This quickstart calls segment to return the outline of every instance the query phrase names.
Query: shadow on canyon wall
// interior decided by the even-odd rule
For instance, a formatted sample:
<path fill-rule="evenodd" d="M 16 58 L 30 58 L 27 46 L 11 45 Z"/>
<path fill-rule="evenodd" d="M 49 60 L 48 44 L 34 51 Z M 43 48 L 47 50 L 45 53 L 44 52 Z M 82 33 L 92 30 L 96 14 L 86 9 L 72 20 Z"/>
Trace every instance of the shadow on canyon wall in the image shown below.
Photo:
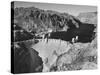
<path fill-rule="evenodd" d="M 14 73 L 18 74 L 19 73 L 27 73 L 38 72 L 42 72 L 42 68 L 43 68 L 42 64 L 43 64 L 42 60 L 39 56 L 37 51 L 29 47 L 27 48 L 26 44 L 24 43 L 18 43 L 17 45 L 20 47 L 14 47 L 14 61 L 13 59 L 14 63 L 11 64 L 15 66 L 13 66 L 14 70 L 13 68 L 14 72 Z"/>

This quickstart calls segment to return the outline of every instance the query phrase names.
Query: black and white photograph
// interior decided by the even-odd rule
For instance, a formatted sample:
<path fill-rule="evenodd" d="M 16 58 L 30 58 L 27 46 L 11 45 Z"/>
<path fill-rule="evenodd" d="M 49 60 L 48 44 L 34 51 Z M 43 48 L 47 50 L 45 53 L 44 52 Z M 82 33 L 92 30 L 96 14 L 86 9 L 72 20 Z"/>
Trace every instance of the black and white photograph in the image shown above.
<path fill-rule="evenodd" d="M 28 73 L 33 73 L 52 72 L 72 71 L 87 70 L 94 70 L 98 69 L 98 62 L 97 35 L 97 29 L 98 25 L 97 20 L 98 15 L 97 6 L 84 5 L 64 4 L 36 2 L 12 1 L 14 2 L 11 2 L 11 73 L 17 74 Z"/>

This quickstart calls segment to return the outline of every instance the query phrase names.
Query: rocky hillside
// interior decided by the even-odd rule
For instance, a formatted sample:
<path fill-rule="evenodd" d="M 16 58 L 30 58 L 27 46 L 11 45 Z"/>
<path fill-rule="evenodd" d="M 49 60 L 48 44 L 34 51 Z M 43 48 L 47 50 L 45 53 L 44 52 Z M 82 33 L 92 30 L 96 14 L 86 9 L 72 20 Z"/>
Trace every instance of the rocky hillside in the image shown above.
<path fill-rule="evenodd" d="M 51 30 L 56 31 L 62 30 L 67 31 L 68 28 L 78 28 L 81 22 L 76 18 L 75 17 L 70 15 L 66 13 L 61 13 L 53 11 L 48 10 L 46 11 L 33 7 L 25 8 L 22 7 L 18 8 L 12 9 L 12 12 L 14 9 L 14 24 L 16 24 L 23 28 L 24 29 L 29 32 L 35 33 L 46 31 L 49 29 L 53 29 Z"/>
<path fill-rule="evenodd" d="M 97 12 L 87 12 L 83 13 L 80 13 L 78 16 L 79 19 L 83 22 L 91 24 L 97 24 Z"/>
<path fill-rule="evenodd" d="M 42 72 L 43 65 L 41 64 L 43 63 L 41 58 L 39 56 L 37 51 L 33 49 L 30 48 L 30 44 L 34 44 L 31 42 L 35 42 L 31 40 L 32 41 L 26 41 L 22 42 L 14 43 L 11 48 L 12 48 L 13 51 L 14 49 L 14 54 L 11 55 L 15 55 L 11 58 L 14 58 L 13 61 L 12 65 L 14 66 L 13 71 L 14 69 L 14 73 L 18 73 L 16 74 L 21 73 L 27 73 L 38 72 Z"/>

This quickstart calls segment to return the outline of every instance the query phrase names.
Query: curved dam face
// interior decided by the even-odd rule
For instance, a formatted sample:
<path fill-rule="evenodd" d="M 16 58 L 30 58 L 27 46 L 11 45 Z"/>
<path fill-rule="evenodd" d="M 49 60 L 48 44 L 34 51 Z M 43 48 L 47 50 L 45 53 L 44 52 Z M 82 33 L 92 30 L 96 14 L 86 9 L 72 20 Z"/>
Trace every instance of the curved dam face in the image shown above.
<path fill-rule="evenodd" d="M 32 48 L 36 50 L 39 54 L 39 55 L 42 59 L 44 64 L 42 65 L 44 65 L 43 70 L 43 71 L 47 71 L 48 70 L 50 66 L 54 64 L 57 58 L 57 56 L 60 56 L 58 55 L 65 53 L 66 51 L 67 53 L 70 48 L 71 48 L 71 44 L 69 44 L 69 43 L 65 41 L 52 39 L 48 39 L 48 42 L 47 39 L 42 39 L 44 40 L 40 40 L 40 42 L 35 45 L 32 46 Z M 46 67 L 47 67 L 47 68 L 46 69 Z"/>

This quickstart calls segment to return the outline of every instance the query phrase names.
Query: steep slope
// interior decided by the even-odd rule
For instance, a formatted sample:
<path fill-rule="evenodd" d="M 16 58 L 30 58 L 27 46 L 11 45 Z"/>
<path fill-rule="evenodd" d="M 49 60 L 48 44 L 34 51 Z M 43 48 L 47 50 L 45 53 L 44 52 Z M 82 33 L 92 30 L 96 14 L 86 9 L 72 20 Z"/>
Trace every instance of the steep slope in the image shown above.
<path fill-rule="evenodd" d="M 97 12 L 88 12 L 84 13 L 80 13 L 78 16 L 79 19 L 83 22 L 91 24 L 97 24 Z"/>
<path fill-rule="evenodd" d="M 52 31 L 57 31 L 62 30 L 67 31 L 68 28 L 78 28 L 81 22 L 76 18 L 75 17 L 65 13 L 61 13 L 53 11 L 48 11 L 50 10 L 45 11 L 34 7 L 25 8 L 21 7 L 19 8 L 15 8 L 14 11 L 14 22 L 15 20 L 14 24 L 15 23 L 26 30 L 26 31 L 30 32 L 35 33 L 46 31 L 49 29 L 47 28 L 54 30 Z"/>
<path fill-rule="evenodd" d="M 42 72 L 43 65 L 41 64 L 43 64 L 42 60 L 39 56 L 37 51 L 31 48 L 30 49 L 30 44 L 33 44 L 35 42 L 33 41 L 26 41 L 28 42 L 23 41 L 25 42 L 14 43 L 14 46 L 13 44 L 11 48 L 12 48 L 13 51 L 14 49 L 14 57 L 13 62 L 15 62 L 11 64 L 14 66 L 14 70 L 13 68 L 15 74 L 16 72 L 17 74 L 20 73 L 27 73 L 38 72 Z"/>

